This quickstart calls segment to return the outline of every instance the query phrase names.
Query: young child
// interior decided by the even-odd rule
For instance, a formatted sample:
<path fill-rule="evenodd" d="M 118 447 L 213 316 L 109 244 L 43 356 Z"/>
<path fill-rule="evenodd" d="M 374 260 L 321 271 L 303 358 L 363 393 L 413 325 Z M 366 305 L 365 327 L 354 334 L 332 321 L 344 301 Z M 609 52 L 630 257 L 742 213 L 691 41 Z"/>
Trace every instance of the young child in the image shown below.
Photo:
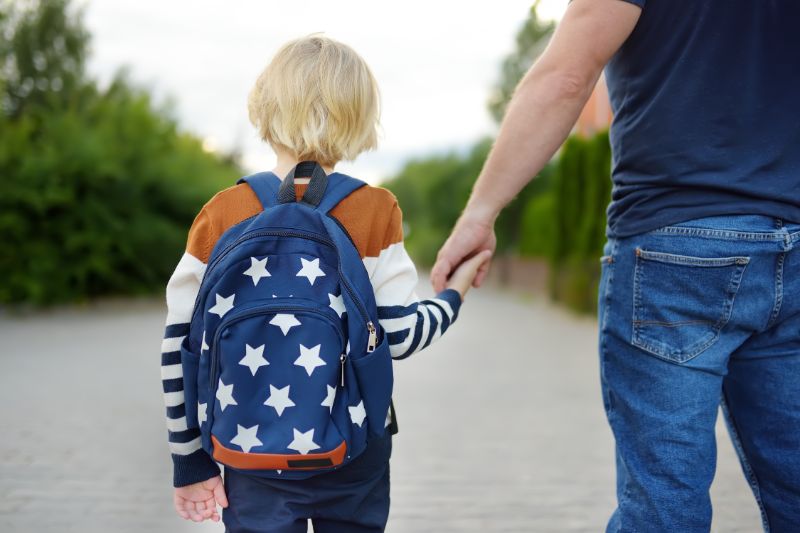
<path fill-rule="evenodd" d="M 220 236 L 233 225 L 262 211 L 262 205 L 246 182 L 220 191 L 202 208 L 189 231 L 187 247 L 166 288 L 168 312 L 162 351 L 162 374 L 170 449 L 174 465 L 174 504 L 179 516 L 199 522 L 208 519 L 220 521 L 216 505 L 224 507 L 223 520 L 229 532 L 305 532 L 310 518 L 317 533 L 384 531 L 389 509 L 389 463 L 392 436 L 372 439 L 362 454 L 341 468 L 305 479 L 266 479 L 226 468 L 224 487 L 217 464 L 201 446 L 199 428 L 187 426 L 184 402 L 179 346 L 189 327 L 192 311 L 211 252 Z M 362 58 L 346 45 L 317 35 L 295 40 L 283 46 L 258 79 L 249 97 L 249 118 L 277 154 L 277 166 L 271 171 L 281 180 L 301 160 L 317 161 L 329 175 L 338 161 L 354 159 L 361 152 L 375 148 L 379 98 L 376 82 Z M 462 301 L 487 253 L 465 262 L 453 275 L 446 290 L 430 300 L 420 301 L 416 295 L 417 272 L 403 245 L 401 212 L 394 196 L 386 189 L 364 186 L 349 195 L 331 211 L 353 240 L 372 282 L 383 334 L 388 336 L 392 358 L 402 359 L 426 347 L 441 336 L 455 320 Z M 305 185 L 298 178 L 296 192 L 299 199 L 304 192 Z"/>

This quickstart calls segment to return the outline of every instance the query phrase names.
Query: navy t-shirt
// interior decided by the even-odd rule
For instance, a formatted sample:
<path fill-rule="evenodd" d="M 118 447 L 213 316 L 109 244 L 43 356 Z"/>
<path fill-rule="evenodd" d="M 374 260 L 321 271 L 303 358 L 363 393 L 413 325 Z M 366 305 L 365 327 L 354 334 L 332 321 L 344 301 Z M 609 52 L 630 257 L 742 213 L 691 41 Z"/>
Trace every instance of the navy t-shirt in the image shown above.
<path fill-rule="evenodd" d="M 613 199 L 608 209 L 608 236 L 623 237 L 700 217 L 735 214 L 762 214 L 800 223 L 800 0 L 626 0 L 643 8 L 635 29 L 605 69 L 614 118 L 610 132 L 613 157 Z"/>

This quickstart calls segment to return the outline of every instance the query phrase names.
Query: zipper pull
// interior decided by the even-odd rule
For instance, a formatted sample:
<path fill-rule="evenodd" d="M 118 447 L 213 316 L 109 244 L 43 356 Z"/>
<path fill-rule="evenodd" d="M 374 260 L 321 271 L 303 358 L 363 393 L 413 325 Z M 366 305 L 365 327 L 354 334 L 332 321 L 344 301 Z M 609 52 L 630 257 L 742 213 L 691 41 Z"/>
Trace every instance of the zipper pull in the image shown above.
<path fill-rule="evenodd" d="M 370 321 L 366 323 L 369 331 L 369 337 L 367 347 L 367 353 L 371 353 L 376 349 L 377 343 L 377 331 L 373 323 Z"/>
<path fill-rule="evenodd" d="M 341 377 L 341 387 L 345 387 L 345 368 L 346 354 L 342 354 L 340 355 Z"/>

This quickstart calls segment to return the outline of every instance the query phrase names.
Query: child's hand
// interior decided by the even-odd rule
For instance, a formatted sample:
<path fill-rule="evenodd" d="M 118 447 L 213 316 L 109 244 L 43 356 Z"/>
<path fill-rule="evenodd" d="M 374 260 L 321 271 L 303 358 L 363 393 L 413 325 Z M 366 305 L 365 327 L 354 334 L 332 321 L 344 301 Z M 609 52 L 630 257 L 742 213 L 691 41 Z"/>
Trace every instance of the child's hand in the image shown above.
<path fill-rule="evenodd" d="M 208 480 L 190 485 L 175 488 L 174 497 L 174 503 L 177 513 L 185 519 L 200 522 L 209 518 L 216 523 L 221 519 L 216 507 L 218 503 L 223 508 L 228 507 L 228 503 L 221 476 L 217 476 Z"/>
<path fill-rule="evenodd" d="M 479 268 L 491 258 L 492 252 L 488 250 L 484 251 L 466 260 L 459 265 L 448 280 L 446 286 L 459 292 L 463 301 L 467 292 L 471 286 L 478 272 Z"/>

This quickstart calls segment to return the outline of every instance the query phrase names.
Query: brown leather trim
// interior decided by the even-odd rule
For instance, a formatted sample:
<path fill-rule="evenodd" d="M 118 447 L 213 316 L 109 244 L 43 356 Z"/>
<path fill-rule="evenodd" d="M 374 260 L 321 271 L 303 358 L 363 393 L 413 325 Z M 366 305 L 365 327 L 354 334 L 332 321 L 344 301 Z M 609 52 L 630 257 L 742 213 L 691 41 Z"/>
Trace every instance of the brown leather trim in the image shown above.
<path fill-rule="evenodd" d="M 279 454 L 247 453 L 227 448 L 220 443 L 216 437 L 212 435 L 211 439 L 213 444 L 213 458 L 221 463 L 235 468 L 248 469 L 279 470 L 296 470 L 319 469 L 319 464 L 307 467 L 297 466 L 289 466 L 290 462 L 310 461 L 315 462 L 329 460 L 332 466 L 337 466 L 343 463 L 346 452 L 346 444 L 344 440 L 337 448 L 330 452 L 314 454 Z"/>

